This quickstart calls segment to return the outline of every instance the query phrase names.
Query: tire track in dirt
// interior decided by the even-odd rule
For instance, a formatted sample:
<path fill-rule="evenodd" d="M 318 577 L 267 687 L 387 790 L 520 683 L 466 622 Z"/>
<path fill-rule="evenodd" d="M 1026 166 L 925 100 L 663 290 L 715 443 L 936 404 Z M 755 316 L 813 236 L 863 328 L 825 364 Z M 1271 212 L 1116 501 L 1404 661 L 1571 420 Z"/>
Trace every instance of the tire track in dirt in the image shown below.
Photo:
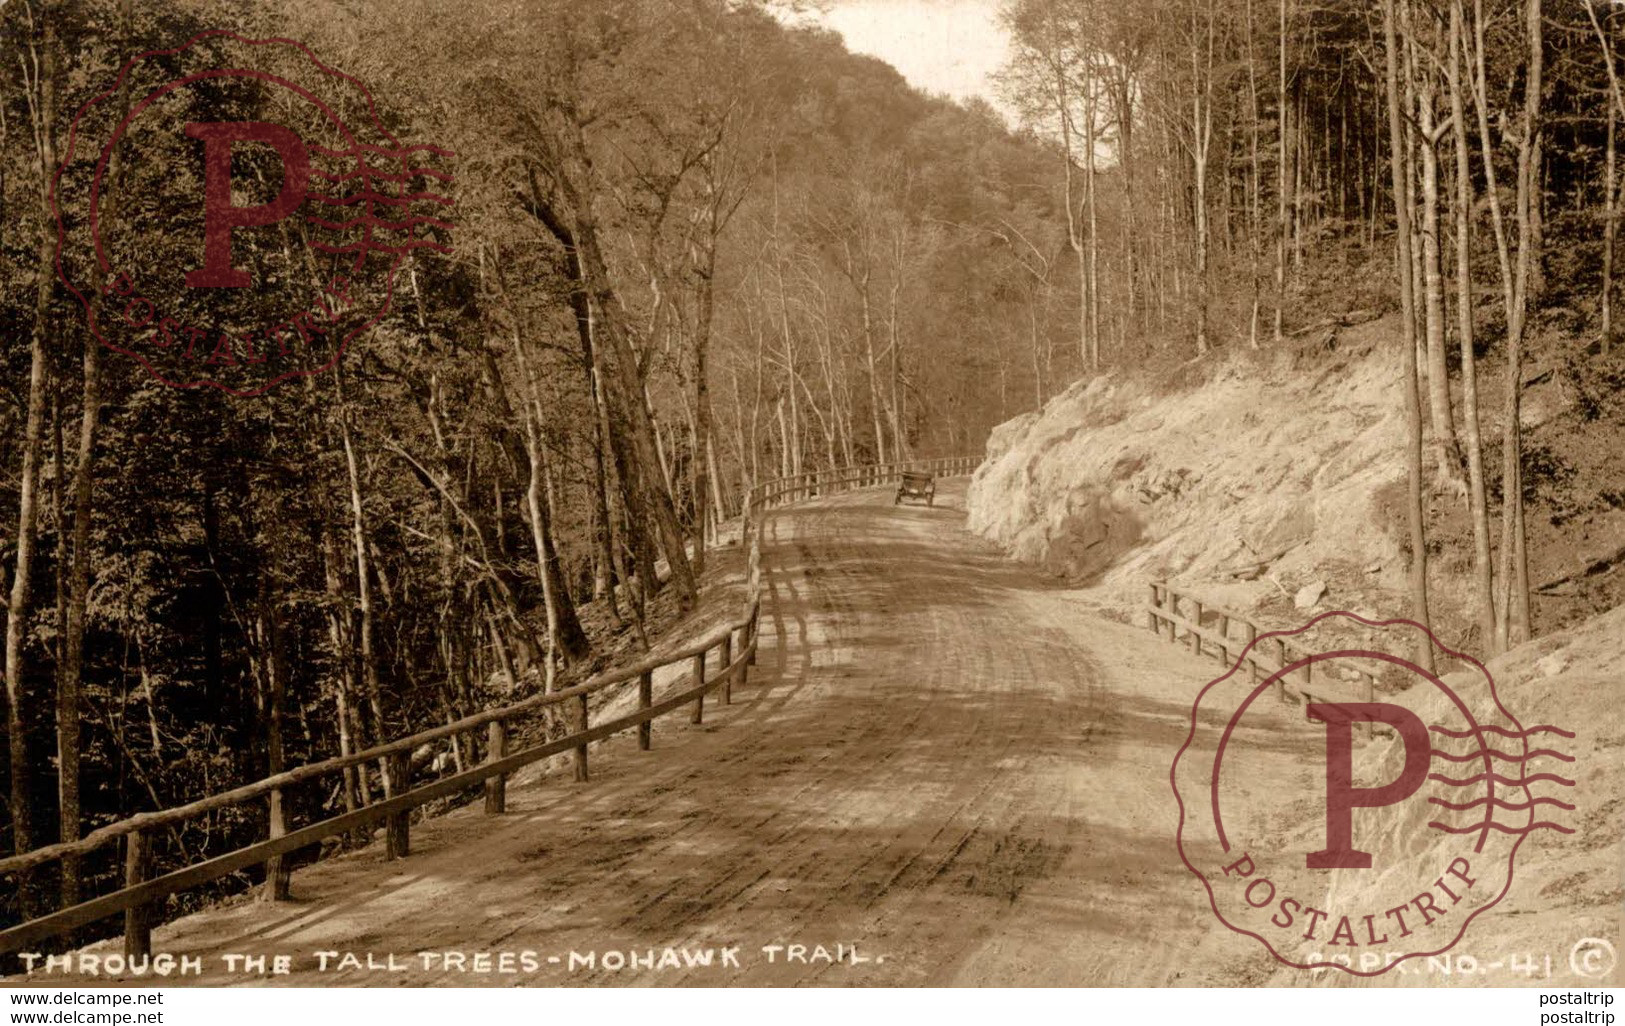
<path fill-rule="evenodd" d="M 829 855 L 806 825 L 811 816 L 831 814 L 861 788 L 896 754 L 897 748 L 874 743 L 887 734 L 912 734 L 930 706 L 921 700 L 905 721 L 888 723 L 882 716 L 865 718 L 855 733 L 850 721 L 840 722 L 838 709 L 828 728 L 840 727 L 845 749 L 855 753 L 838 766 L 831 767 L 827 756 L 809 769 L 815 776 L 827 768 L 833 771 L 802 788 L 801 795 L 813 792 L 818 799 L 815 807 L 794 801 L 769 817 L 783 822 L 761 850 L 773 852 L 778 864 L 764 865 L 757 855 L 723 876 L 703 898 L 745 876 L 744 886 L 727 892 L 717 903 L 744 911 L 769 878 L 796 880 L 808 878 Z M 839 657 L 848 650 L 848 638 L 842 625 L 855 621 L 859 613 L 851 596 L 864 592 L 861 567 L 875 559 L 875 553 L 860 550 L 835 564 L 818 559 L 833 535 L 850 528 L 849 518 L 821 508 L 798 523 L 798 537 L 823 543 L 816 547 L 798 539 L 799 565 L 789 573 L 806 578 L 818 614 L 835 619 L 835 627 L 823 650 Z M 765 895 L 775 923 L 762 926 L 772 934 L 793 933 L 804 924 L 820 922 L 826 903 L 807 905 L 798 892 L 778 891 Z M 875 852 L 861 858 L 853 873 L 860 873 L 883 853 Z M 679 930 L 685 923 L 680 920 L 660 925 Z"/>

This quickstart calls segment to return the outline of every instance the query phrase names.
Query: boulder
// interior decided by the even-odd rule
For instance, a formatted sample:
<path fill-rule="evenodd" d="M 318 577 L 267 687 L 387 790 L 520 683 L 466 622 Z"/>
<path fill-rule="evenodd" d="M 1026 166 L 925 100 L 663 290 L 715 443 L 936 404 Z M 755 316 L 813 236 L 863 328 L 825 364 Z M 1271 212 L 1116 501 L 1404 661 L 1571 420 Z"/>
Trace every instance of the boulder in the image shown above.
<path fill-rule="evenodd" d="M 1327 586 L 1324 581 L 1316 580 L 1299 589 L 1294 598 L 1295 607 L 1300 610 L 1310 610 L 1316 605 L 1327 590 Z"/>
<path fill-rule="evenodd" d="M 1245 529 L 1244 538 L 1250 548 L 1262 558 L 1275 559 L 1294 548 L 1309 541 L 1314 532 L 1316 521 L 1313 509 L 1307 502 L 1290 504 L 1256 520 Z"/>

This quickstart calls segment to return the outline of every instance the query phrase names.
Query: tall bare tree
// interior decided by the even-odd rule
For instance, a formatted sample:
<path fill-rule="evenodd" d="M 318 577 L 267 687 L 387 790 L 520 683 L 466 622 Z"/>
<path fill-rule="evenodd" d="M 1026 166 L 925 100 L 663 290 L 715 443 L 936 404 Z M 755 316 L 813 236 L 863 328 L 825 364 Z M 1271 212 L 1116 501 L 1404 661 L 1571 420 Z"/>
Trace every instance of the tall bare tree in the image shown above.
<path fill-rule="evenodd" d="M 39 513 L 38 489 L 47 383 L 47 330 L 52 321 L 50 307 L 55 287 L 54 236 L 50 196 L 51 176 L 56 166 L 57 99 L 59 84 L 58 10 L 56 3 L 42 3 L 36 14 L 30 13 L 31 38 L 21 56 L 34 138 L 40 207 L 40 236 L 38 240 L 34 320 L 30 338 L 29 371 L 17 516 L 16 558 L 7 611 L 5 664 L 12 848 L 20 854 L 32 847 L 31 783 L 34 777 L 26 739 L 31 726 L 25 682 L 25 650 L 33 592 L 33 577 Z M 18 893 L 25 916 L 33 904 L 30 882 L 21 880 Z"/>
<path fill-rule="evenodd" d="M 1411 616 L 1425 627 L 1431 623 L 1427 572 L 1428 562 L 1423 505 L 1422 454 L 1422 418 L 1419 392 L 1414 285 L 1412 272 L 1410 188 L 1406 167 L 1399 78 L 1399 46 L 1395 0 L 1383 0 L 1382 15 L 1385 49 L 1385 83 L 1389 131 L 1391 177 L 1395 206 L 1397 271 L 1400 287 L 1403 326 L 1401 391 L 1406 417 L 1406 442 L 1407 482 L 1406 515 L 1409 529 Z M 1417 646 L 1418 664 L 1431 672 L 1433 666 L 1433 649 L 1427 638 L 1420 639 Z"/>

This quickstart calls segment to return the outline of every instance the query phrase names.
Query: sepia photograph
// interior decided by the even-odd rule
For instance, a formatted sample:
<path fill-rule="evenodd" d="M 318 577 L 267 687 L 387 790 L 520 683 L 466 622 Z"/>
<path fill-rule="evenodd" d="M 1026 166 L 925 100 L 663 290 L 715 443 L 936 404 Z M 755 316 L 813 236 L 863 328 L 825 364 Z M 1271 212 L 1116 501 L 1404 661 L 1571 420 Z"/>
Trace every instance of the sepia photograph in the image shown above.
<path fill-rule="evenodd" d="M 1094 1016 L 1126 1019 L 1614 1023 L 1625 967 L 1625 291 L 1618 239 L 1625 216 L 1625 2 L 1567 0 L 0 0 L 0 598 L 5 626 L 0 843 L 0 1016 L 6 1023 L 158 1023 L 619 1014 L 713 1021 Z M 688 988 L 728 991 L 719 1005 L 662 999 Z"/>

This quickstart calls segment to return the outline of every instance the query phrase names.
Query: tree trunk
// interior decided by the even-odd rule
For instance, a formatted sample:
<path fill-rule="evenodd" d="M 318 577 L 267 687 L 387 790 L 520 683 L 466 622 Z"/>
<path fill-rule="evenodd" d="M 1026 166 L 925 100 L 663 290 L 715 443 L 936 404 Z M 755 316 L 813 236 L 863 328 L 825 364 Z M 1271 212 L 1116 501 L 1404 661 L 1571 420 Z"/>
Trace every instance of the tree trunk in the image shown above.
<path fill-rule="evenodd" d="M 686 538 L 678 519 L 672 497 L 654 476 L 661 464 L 654 440 L 654 429 L 645 403 L 643 374 L 626 330 L 615 313 L 617 306 L 606 263 L 599 247 L 596 228 L 579 197 L 574 197 L 575 239 L 584 275 L 607 345 L 597 348 L 605 366 L 609 397 L 614 401 L 619 420 L 623 422 L 631 444 L 629 456 L 636 455 L 628 469 L 634 480 L 638 507 L 628 513 L 653 520 L 683 607 L 690 608 L 697 597 L 697 585 L 686 549 Z"/>
<path fill-rule="evenodd" d="M 902 415 L 901 368 L 902 331 L 900 320 L 901 316 L 899 299 L 903 281 L 903 244 L 900 230 L 894 250 L 894 270 L 889 292 L 889 311 L 888 318 L 889 340 L 888 356 L 889 366 L 889 395 L 887 407 L 888 420 L 892 435 L 892 446 L 895 460 L 909 459 L 909 448 L 904 432 Z"/>
<path fill-rule="evenodd" d="M 1544 53 L 1541 0 L 1527 0 L 1525 14 L 1528 63 L 1519 147 L 1517 214 L 1520 241 L 1515 272 L 1514 304 L 1508 315 L 1508 363 L 1504 417 L 1503 480 L 1502 584 L 1506 642 L 1509 647 L 1527 640 L 1530 634 L 1529 593 L 1521 469 L 1521 380 L 1523 344 L 1531 295 L 1537 293 L 1540 242 L 1537 223 L 1541 135 L 1540 105 L 1543 86 Z"/>
<path fill-rule="evenodd" d="M 281 526 L 275 522 L 268 524 L 270 565 L 261 567 L 258 600 L 259 638 L 266 691 L 263 706 L 264 741 L 266 748 L 266 775 L 275 775 L 284 771 L 283 710 L 288 680 L 279 594 L 275 582 L 275 568 L 283 564 L 279 541 Z M 263 896 L 270 900 L 285 900 L 288 896 L 290 868 L 284 856 L 275 856 L 266 863 L 267 883 Z M 280 790 L 270 794 L 270 828 L 268 836 L 279 836 L 286 826 L 284 796 Z"/>
<path fill-rule="evenodd" d="M 1288 0 L 1279 0 L 1278 105 L 1278 131 L 1277 238 L 1275 271 L 1276 301 L 1274 316 L 1274 338 L 1277 343 L 1283 341 L 1287 248 L 1291 230 L 1287 190 L 1289 178 L 1289 141 L 1290 101 L 1287 78 L 1288 14 Z"/>
<path fill-rule="evenodd" d="M 1598 20 L 1593 0 L 1585 0 L 1584 6 L 1601 48 L 1609 84 L 1610 99 L 1607 118 L 1604 196 L 1605 200 L 1603 265 L 1600 292 L 1601 320 L 1601 353 L 1606 356 L 1611 350 L 1614 335 L 1613 320 L 1612 287 L 1620 205 L 1617 151 L 1618 120 L 1625 111 L 1625 98 L 1622 94 L 1613 44 L 1613 23 L 1614 5 L 1610 5 L 1607 26 Z"/>
<path fill-rule="evenodd" d="M 1262 305 L 1261 244 L 1263 233 L 1261 172 L 1262 168 L 1258 62 L 1255 55 L 1255 20 L 1252 0 L 1247 0 L 1245 9 L 1247 54 L 1250 179 L 1248 183 L 1249 270 L 1251 282 L 1251 301 L 1249 321 L 1249 346 L 1254 349 L 1260 348 L 1260 321 Z"/>
<path fill-rule="evenodd" d="M 56 281 L 49 183 L 56 166 L 55 144 L 58 64 L 55 4 L 43 4 L 38 14 L 42 29 L 38 68 L 37 152 L 42 218 L 37 253 L 34 322 L 31 332 L 30 364 L 18 491 L 17 552 L 7 614 L 5 668 L 10 793 L 9 801 L 14 851 L 20 854 L 33 847 L 31 797 L 32 772 L 26 737 L 31 726 L 24 678 L 24 655 L 32 593 L 32 575 L 38 524 L 38 489 L 47 378 L 47 332 L 51 323 L 50 304 Z M 30 918 L 35 907 L 31 877 L 20 874 L 16 879 L 19 915 Z"/>
<path fill-rule="evenodd" d="M 372 739 L 380 745 L 389 739 L 382 701 L 374 639 L 375 615 L 373 604 L 369 551 L 358 459 L 349 424 L 349 414 L 340 376 L 339 381 L 339 419 L 341 443 L 345 457 L 350 506 L 352 543 L 357 581 L 357 610 L 359 618 L 359 656 L 363 693 L 372 719 Z M 387 796 L 398 793 L 391 778 L 388 759 L 380 759 L 380 771 Z"/>
<path fill-rule="evenodd" d="M 712 505 L 714 512 L 714 523 L 719 527 L 714 537 L 720 535 L 720 523 L 730 515 L 726 498 L 724 494 L 722 480 L 718 470 L 716 452 L 717 446 L 714 434 L 707 442 L 705 454 Z"/>
<path fill-rule="evenodd" d="M 1295 272 L 1301 271 L 1303 263 L 1303 249 L 1306 166 L 1308 162 L 1309 147 L 1307 130 L 1308 118 L 1308 106 L 1306 98 L 1298 111 L 1298 116 L 1294 124 L 1293 158 L 1293 188 L 1291 228 L 1292 267 Z"/>
<path fill-rule="evenodd" d="M 1101 362 L 1101 337 L 1100 326 L 1098 212 L 1096 198 L 1097 163 L 1096 158 L 1097 118 L 1097 103 L 1092 64 L 1086 64 L 1087 95 L 1085 99 L 1085 167 L 1084 200 L 1088 209 L 1087 229 L 1088 233 L 1087 278 L 1084 291 L 1087 298 L 1089 341 L 1089 369 L 1098 372 Z"/>
<path fill-rule="evenodd" d="M 614 313 L 618 307 L 589 207 L 589 198 L 564 175 L 565 198 L 574 217 L 574 226 L 567 225 L 536 181 L 531 182 L 532 211 L 562 246 L 573 286 L 570 300 L 584 346 L 590 348 L 593 364 L 599 371 L 605 410 L 604 417 L 622 489 L 633 548 L 639 562 L 641 591 L 650 593 L 659 582 L 653 573 L 653 542 L 643 524 L 652 522 L 666 555 L 684 607 L 691 605 L 698 591 L 671 495 L 656 477 L 661 465 L 654 439 L 654 429 L 645 404 L 643 374 L 626 330 Z M 586 166 L 585 143 L 574 130 L 564 137 L 572 164 Z"/>
<path fill-rule="evenodd" d="M 60 841 L 77 840 L 81 834 L 80 784 L 80 732 L 82 679 L 91 558 L 90 525 L 92 514 L 92 485 L 100 402 L 100 341 L 86 332 L 83 362 L 83 384 L 80 434 L 73 483 L 74 505 L 73 543 L 63 663 L 58 676 L 57 719 Z M 62 863 L 62 907 L 78 904 L 80 894 L 78 857 L 66 857 Z"/>
<path fill-rule="evenodd" d="M 1133 87 L 1128 69 L 1114 67 L 1114 87 L 1111 91 L 1113 111 L 1117 126 L 1118 155 L 1123 181 L 1127 233 L 1126 244 L 1128 295 L 1128 319 L 1140 314 L 1143 306 L 1142 278 L 1144 273 L 1141 254 L 1139 225 L 1140 221 L 1134 140 L 1134 110 Z"/>
<path fill-rule="evenodd" d="M 1383 0 L 1383 24 L 1386 47 L 1385 81 L 1388 107 L 1391 175 L 1396 211 L 1397 265 L 1401 288 L 1404 372 L 1401 384 L 1407 419 L 1406 453 L 1408 474 L 1407 515 L 1411 553 L 1410 578 L 1412 617 L 1426 628 L 1431 624 L 1428 599 L 1427 558 L 1422 500 L 1422 431 L 1414 316 L 1415 301 L 1411 268 L 1410 205 L 1409 183 L 1405 168 L 1398 73 L 1398 42 L 1395 25 L 1395 0 Z M 1417 644 L 1418 665 L 1431 672 L 1434 666 L 1432 646 L 1424 637 Z"/>
<path fill-rule="evenodd" d="M 1423 265 L 1423 246 L 1418 215 L 1420 144 L 1415 118 L 1418 107 L 1415 78 L 1416 48 L 1410 36 L 1410 7 L 1402 2 L 1399 11 L 1403 64 L 1400 70 L 1402 87 L 1402 109 L 1407 116 L 1403 126 L 1403 165 L 1407 190 L 1407 203 L 1410 214 L 1406 224 L 1410 244 L 1413 305 L 1413 337 L 1416 346 L 1419 371 L 1418 388 L 1422 387 L 1421 370 L 1427 366 L 1426 342 L 1427 329 L 1424 297 L 1426 293 Z"/>
<path fill-rule="evenodd" d="M 695 424 L 696 446 L 693 457 L 694 471 L 694 572 L 697 576 L 704 573 L 706 556 L 706 529 L 708 505 L 711 501 L 708 484 L 712 472 L 707 459 L 712 442 L 713 422 L 709 385 L 710 370 L 708 362 L 714 312 L 714 277 L 716 269 L 716 239 L 713 234 L 705 251 L 696 288 L 696 320 L 694 340 L 695 406 Z"/>
<path fill-rule="evenodd" d="M 1471 252 L 1471 230 L 1473 202 L 1469 143 L 1461 75 L 1465 31 L 1462 0 L 1453 0 L 1450 13 L 1449 81 L 1456 170 L 1456 273 L 1458 332 L 1460 349 L 1464 429 L 1468 469 L 1467 496 L 1473 535 L 1474 568 L 1472 591 L 1481 643 L 1487 649 L 1494 645 L 1495 627 L 1492 569 L 1476 374 L 1475 331 Z"/>
<path fill-rule="evenodd" d="M 887 449 L 882 420 L 883 403 L 881 398 L 874 340 L 873 319 L 869 293 L 869 273 L 866 269 L 857 283 L 859 292 L 872 418 L 876 450 L 876 459 L 883 463 L 887 461 Z M 898 454 L 893 449 L 890 457 L 895 460 Z"/>
<path fill-rule="evenodd" d="M 1461 486 L 1461 455 L 1455 432 L 1451 406 L 1445 345 L 1445 319 L 1440 232 L 1439 161 L 1436 147 L 1435 98 L 1431 82 L 1418 96 L 1419 132 L 1422 172 L 1422 242 L 1426 337 L 1427 373 L 1433 439 L 1439 476 L 1454 487 Z"/>
<path fill-rule="evenodd" d="M 1093 349 L 1090 333 L 1088 259 L 1084 244 L 1081 223 L 1081 207 L 1088 202 L 1087 197 L 1080 201 L 1076 195 L 1074 150 L 1069 95 L 1066 71 L 1061 58 L 1059 36 L 1055 28 L 1052 13 L 1051 40 L 1055 50 L 1051 58 L 1055 79 L 1055 99 L 1061 132 L 1063 172 L 1063 203 L 1066 215 L 1068 243 L 1077 259 L 1079 295 L 1079 358 L 1081 366 L 1092 368 L 1091 354 Z M 1085 147 L 1093 149 L 1093 134 L 1086 129 Z M 1038 373 L 1035 361 L 1035 378 Z"/>
<path fill-rule="evenodd" d="M 346 757 L 364 743 L 363 736 L 355 727 L 354 697 L 355 691 L 355 657 L 348 616 L 343 612 L 348 603 L 344 595 L 337 538 L 327 524 L 321 526 L 325 584 L 328 603 L 329 633 L 338 672 L 334 681 L 334 702 L 340 754 Z M 342 796 L 346 811 L 354 811 L 361 804 L 371 804 L 365 773 L 352 765 L 343 771 Z"/>
<path fill-rule="evenodd" d="M 80 768 L 80 732 L 85 631 L 90 581 L 90 529 L 93 510 L 92 489 L 100 408 L 100 341 L 85 332 L 80 434 L 73 482 L 74 508 L 72 559 L 62 664 L 58 678 L 57 710 L 59 779 L 59 841 L 76 841 L 81 835 Z M 113 225 L 118 215 L 118 200 L 123 161 L 121 146 L 114 146 L 109 155 L 106 176 L 109 184 L 102 214 L 102 224 Z M 77 904 L 81 893 L 79 859 L 71 855 L 62 859 L 61 907 Z M 92 310 L 99 312 L 106 282 L 99 263 L 91 262 Z M 121 0 L 119 14 L 121 36 L 129 38 L 132 0 Z M 127 116 L 131 102 L 128 79 L 120 87 L 120 110 Z"/>
<path fill-rule="evenodd" d="M 1205 72 L 1201 65 L 1201 38 L 1193 17 L 1191 44 L 1192 81 L 1192 167 L 1194 183 L 1194 205 L 1196 264 L 1195 271 L 1198 291 L 1197 308 L 1196 347 L 1199 355 L 1206 354 L 1209 348 L 1208 332 L 1210 291 L 1209 272 L 1210 227 L 1207 197 L 1208 171 L 1212 126 L 1212 70 L 1213 27 L 1210 21 L 1207 34 L 1208 60 Z"/>
<path fill-rule="evenodd" d="M 525 349 L 516 326 L 513 336 L 514 349 L 525 391 L 520 397 L 521 416 L 525 429 L 525 451 L 529 468 L 529 479 L 526 497 L 548 625 L 549 659 L 578 660 L 589 653 L 590 648 L 563 575 L 552 534 L 551 499 L 546 484 L 550 470 L 538 422 L 539 395 L 535 378 L 525 353 Z"/>
<path fill-rule="evenodd" d="M 1606 138 L 1605 178 L 1604 247 L 1601 285 L 1600 289 L 1602 352 L 1605 356 L 1611 349 L 1613 333 L 1611 297 L 1612 293 L 1613 267 L 1616 244 L 1618 192 L 1617 185 L 1617 108 L 1611 101 L 1608 106 Z"/>
<path fill-rule="evenodd" d="M 617 585 L 627 578 L 621 569 L 604 452 L 609 443 L 605 409 L 589 354 L 587 365 L 588 385 L 593 397 L 594 427 L 592 451 L 593 463 L 594 536 L 603 587 L 602 594 L 616 623 L 623 623 L 617 595 Z"/>

